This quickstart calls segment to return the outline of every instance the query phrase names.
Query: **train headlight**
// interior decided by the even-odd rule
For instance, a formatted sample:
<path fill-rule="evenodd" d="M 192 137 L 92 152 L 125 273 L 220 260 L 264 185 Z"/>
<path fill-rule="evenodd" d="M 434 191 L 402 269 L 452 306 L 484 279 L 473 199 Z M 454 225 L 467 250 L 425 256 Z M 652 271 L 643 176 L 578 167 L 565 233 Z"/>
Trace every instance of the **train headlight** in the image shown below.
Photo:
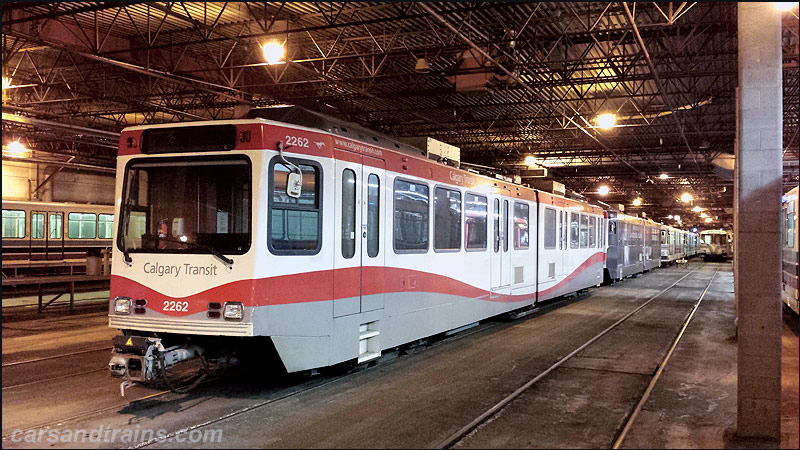
<path fill-rule="evenodd" d="M 226 302 L 224 307 L 223 316 L 225 319 L 232 320 L 241 320 L 243 317 L 243 304 L 240 302 Z"/>
<path fill-rule="evenodd" d="M 130 314 L 131 310 L 131 299 L 124 297 L 117 297 L 114 301 L 114 310 L 115 314 L 119 314 L 126 315 Z"/>

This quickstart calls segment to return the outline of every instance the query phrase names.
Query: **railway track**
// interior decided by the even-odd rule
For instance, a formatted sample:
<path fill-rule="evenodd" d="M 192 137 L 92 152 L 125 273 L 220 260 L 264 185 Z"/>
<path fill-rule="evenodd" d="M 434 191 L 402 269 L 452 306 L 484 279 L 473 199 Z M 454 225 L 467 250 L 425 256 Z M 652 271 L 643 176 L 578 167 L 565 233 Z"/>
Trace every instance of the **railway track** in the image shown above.
<path fill-rule="evenodd" d="M 450 448 L 456 445 L 472 433 L 477 431 L 478 427 L 485 423 L 494 417 L 521 395 L 553 371 L 584 350 L 611 331 L 648 306 L 662 295 L 676 286 L 685 279 L 702 268 L 701 266 L 686 274 L 670 285 L 651 297 L 642 304 L 599 333 L 521 386 L 513 392 L 482 413 L 469 423 L 437 444 L 435 448 Z M 711 285 L 719 269 L 717 268 L 699 297 L 691 311 L 684 321 L 680 331 L 674 340 L 666 356 L 660 364 L 649 385 L 643 394 L 614 443 L 613 448 L 619 448 L 634 420 L 649 396 L 659 377 L 703 298 Z"/>
<path fill-rule="evenodd" d="M 39 362 L 65 358 L 67 357 L 89 353 L 111 350 L 114 347 L 108 346 L 97 348 L 73 352 L 67 353 L 63 353 L 55 355 L 44 357 L 25 360 L 6 363 L 1 364 L 3 368 L 10 367 Z"/>
<path fill-rule="evenodd" d="M 266 398 L 208 418 L 202 418 L 191 424 L 184 424 L 170 433 L 138 444 L 135 448 L 145 448 L 186 433 L 264 408 L 290 398 L 345 379 L 352 371 L 338 376 L 326 375 L 299 382 L 291 381 L 288 386 L 278 388 L 275 393 Z M 456 444 L 478 426 L 490 418 L 532 385 L 546 376 L 556 368 L 620 324 L 649 305 L 663 294 L 673 288 L 686 278 L 700 270 L 701 266 L 683 275 L 679 279 L 649 298 L 635 309 L 546 370 L 446 440 L 439 444 L 437 448 L 447 448 Z M 55 420 L 51 420 L 30 428 L 40 428 L 88 419 L 146 400 L 167 399 L 158 403 L 162 406 L 172 401 L 167 395 L 172 392 L 165 390 L 144 395 L 139 397 Z M 431 347 L 465 338 L 471 335 L 504 325 L 499 321 L 488 321 L 435 342 Z M 531 313 L 538 315 L 577 301 L 581 296 L 543 305 Z M 110 346 L 52 357 L 40 358 L 12 363 L 17 365 L 42 361 L 85 353 L 109 350 Z M 704 295 L 714 278 L 712 275 L 702 295 Z M 221 395 L 217 389 L 211 397 Z M 204 385 L 216 380 L 207 380 Z M 390 358 L 384 362 L 391 362 L 394 358 Z M 72 376 L 85 375 L 81 373 Z M 205 395 L 200 391 L 200 397 Z"/>

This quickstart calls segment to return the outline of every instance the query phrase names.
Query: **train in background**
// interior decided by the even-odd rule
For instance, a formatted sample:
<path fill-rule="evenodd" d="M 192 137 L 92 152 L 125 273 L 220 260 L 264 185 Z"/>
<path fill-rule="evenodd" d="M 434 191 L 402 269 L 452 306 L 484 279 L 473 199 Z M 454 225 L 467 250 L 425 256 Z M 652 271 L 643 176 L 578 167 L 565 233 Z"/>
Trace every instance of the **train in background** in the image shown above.
<path fill-rule="evenodd" d="M 56 274 L 66 269 L 65 262 L 85 263 L 86 255 L 98 253 L 104 249 L 110 249 L 114 232 L 114 205 L 106 205 L 9 200 L 2 200 L 2 265 L 4 275 L 17 274 Z"/>
<path fill-rule="evenodd" d="M 294 106 L 251 111 L 247 119 L 131 127 L 122 131 L 117 165 L 116 216 L 108 326 L 121 330 L 108 366 L 112 375 L 124 378 L 123 383 L 152 381 L 167 377 L 166 370 L 188 359 L 202 358 L 205 367 L 218 368 L 233 361 L 230 353 L 245 342 L 257 341 L 274 350 L 287 371 L 293 372 L 351 362 L 363 363 L 379 357 L 388 349 L 438 334 L 459 329 L 500 314 L 521 314 L 544 301 L 602 284 L 606 267 L 610 222 L 615 222 L 615 252 L 623 267 L 614 272 L 619 278 L 658 266 L 658 230 L 650 223 L 623 219 L 587 202 L 470 172 L 429 159 L 427 152 L 357 126 Z"/>
<path fill-rule="evenodd" d="M 722 229 L 704 230 L 700 232 L 700 253 L 703 257 L 705 261 L 720 260 L 724 262 L 733 257 L 733 236 L 731 231 Z"/>
<path fill-rule="evenodd" d="M 619 280 L 637 274 L 646 272 L 661 265 L 660 252 L 661 252 L 660 231 L 665 226 L 648 219 L 628 215 L 614 211 L 608 211 L 608 240 L 605 275 L 606 281 Z"/>
<path fill-rule="evenodd" d="M 798 200 L 799 188 L 795 187 L 782 197 L 782 288 L 783 300 L 786 306 L 796 313 L 800 313 L 798 309 L 798 278 L 800 278 L 800 267 L 798 263 L 798 258 L 800 247 L 798 240 L 798 230 L 800 230 L 798 222 Z"/>

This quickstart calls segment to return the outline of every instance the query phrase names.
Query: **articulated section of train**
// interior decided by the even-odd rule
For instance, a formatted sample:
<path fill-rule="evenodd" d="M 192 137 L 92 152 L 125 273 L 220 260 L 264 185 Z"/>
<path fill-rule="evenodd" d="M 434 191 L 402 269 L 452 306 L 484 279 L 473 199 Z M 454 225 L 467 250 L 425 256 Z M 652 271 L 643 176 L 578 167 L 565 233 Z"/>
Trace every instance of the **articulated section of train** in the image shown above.
<path fill-rule="evenodd" d="M 359 127 L 296 108 L 275 109 L 245 119 L 128 128 L 121 134 L 116 191 L 118 222 L 113 250 L 109 325 L 121 330 L 110 365 L 111 373 L 137 383 L 157 380 L 167 369 L 187 359 L 202 358 L 207 365 L 230 363 L 236 347 L 257 338 L 274 347 L 287 372 L 302 371 L 350 361 L 365 362 L 378 357 L 388 349 L 504 313 L 530 308 L 537 303 L 602 284 L 606 270 L 614 280 L 637 273 L 697 252 L 680 229 L 680 245 L 664 241 L 664 225 L 607 211 L 586 202 L 480 175 L 427 159 L 421 151 Z"/>

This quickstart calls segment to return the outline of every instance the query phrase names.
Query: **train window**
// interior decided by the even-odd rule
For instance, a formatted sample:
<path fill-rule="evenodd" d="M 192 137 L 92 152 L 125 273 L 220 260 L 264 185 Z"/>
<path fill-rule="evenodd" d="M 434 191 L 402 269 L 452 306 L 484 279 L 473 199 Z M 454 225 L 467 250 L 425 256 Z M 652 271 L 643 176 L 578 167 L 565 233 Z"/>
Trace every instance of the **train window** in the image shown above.
<path fill-rule="evenodd" d="M 529 248 L 529 205 L 518 202 L 514 202 L 514 249 L 525 249 Z"/>
<path fill-rule="evenodd" d="M 368 178 L 367 193 L 367 252 L 369 257 L 376 257 L 379 252 L 379 240 L 380 188 L 380 182 L 379 177 L 375 174 L 370 174 Z"/>
<path fill-rule="evenodd" d="M 97 221 L 96 214 L 92 213 L 69 213 L 68 218 L 68 237 L 74 239 L 92 239 L 96 238 Z"/>
<path fill-rule="evenodd" d="M 42 213 L 32 213 L 31 222 L 31 237 L 34 239 L 44 239 L 45 219 L 45 215 Z"/>
<path fill-rule="evenodd" d="M 342 256 L 346 259 L 350 259 L 355 255 L 356 239 L 356 191 L 357 185 L 355 172 L 350 169 L 344 169 L 342 176 L 342 217 L 341 221 Z"/>
<path fill-rule="evenodd" d="M 461 230 L 461 193 L 458 191 L 438 187 L 435 188 L 434 209 L 434 249 L 439 250 L 456 250 L 460 249 Z"/>
<path fill-rule="evenodd" d="M 422 184 L 396 179 L 394 186 L 394 245 L 395 251 L 409 251 L 426 252 L 428 248 L 429 236 L 429 186 Z"/>
<path fill-rule="evenodd" d="M 487 229 L 488 201 L 486 197 L 467 193 L 465 195 L 465 249 L 478 249 L 485 250 L 487 247 Z"/>
<path fill-rule="evenodd" d="M 301 194 L 299 198 L 290 197 L 287 193 L 288 175 L 293 169 L 278 160 L 274 160 L 272 187 L 271 206 L 270 247 L 274 254 L 314 254 L 319 251 L 321 242 L 320 179 L 320 168 L 315 165 L 292 161 L 301 170 L 302 182 Z"/>
<path fill-rule="evenodd" d="M 589 240 L 588 245 L 591 249 L 596 247 L 596 229 L 595 224 L 596 218 L 589 216 L 588 219 L 588 236 Z"/>
<path fill-rule="evenodd" d="M 556 246 L 557 233 L 556 226 L 556 210 L 549 208 L 544 208 L 544 249 L 554 249 Z"/>
<path fill-rule="evenodd" d="M 580 248 L 586 248 L 588 243 L 588 216 L 581 214 L 580 217 Z"/>
<path fill-rule="evenodd" d="M 509 248 L 509 239 L 508 234 L 509 226 L 508 222 L 509 218 L 509 204 L 508 200 L 504 200 L 503 219 L 503 229 L 502 233 L 503 239 L 503 248 L 504 252 L 507 252 Z"/>
<path fill-rule="evenodd" d="M 25 211 L 19 210 L 8 210 L 2 209 L 2 238 L 24 238 L 26 233 L 25 229 L 26 221 L 26 215 Z"/>
<path fill-rule="evenodd" d="M 499 252 L 500 246 L 500 236 L 501 238 L 500 229 L 500 199 L 494 199 L 494 251 L 495 253 Z"/>
<path fill-rule="evenodd" d="M 662 245 L 667 244 L 667 233 L 665 230 L 661 230 L 660 232 L 661 236 L 661 243 Z"/>
<path fill-rule="evenodd" d="M 63 218 L 62 214 L 56 213 L 50 213 L 49 216 L 49 239 L 62 239 L 62 222 Z"/>
<path fill-rule="evenodd" d="M 111 239 L 113 236 L 113 220 L 114 218 L 112 214 L 99 214 L 98 221 L 98 237 L 102 239 Z"/>
<path fill-rule="evenodd" d="M 579 219 L 580 215 L 576 213 L 570 213 L 570 248 L 575 249 L 579 248 Z"/>
<path fill-rule="evenodd" d="M 210 248 L 223 254 L 244 254 L 251 246 L 252 169 L 249 158 L 242 155 L 230 156 L 202 156 L 143 158 L 132 160 L 126 168 L 119 216 L 114 221 L 117 225 L 117 244 L 120 249 L 138 253 L 209 254 Z M 267 230 L 277 213 L 271 209 L 273 196 L 268 194 Z M 273 174 L 274 158 L 264 173 Z M 264 191 L 271 192 L 273 179 L 269 176 L 269 185 Z M 301 208 L 288 203 L 285 207 Z"/>

